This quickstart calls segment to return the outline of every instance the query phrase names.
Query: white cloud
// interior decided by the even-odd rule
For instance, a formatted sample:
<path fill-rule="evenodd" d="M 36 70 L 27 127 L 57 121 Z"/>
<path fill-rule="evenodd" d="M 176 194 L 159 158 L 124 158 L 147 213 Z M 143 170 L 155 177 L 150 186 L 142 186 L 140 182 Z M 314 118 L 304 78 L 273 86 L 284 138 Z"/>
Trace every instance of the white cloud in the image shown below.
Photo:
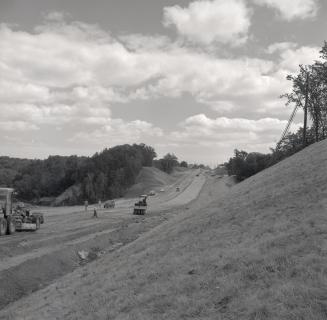
<path fill-rule="evenodd" d="M 28 131 L 39 130 L 39 129 L 36 125 L 28 123 L 29 122 L 23 121 L 0 121 L 0 126 L 1 130 L 6 131 Z"/>
<path fill-rule="evenodd" d="M 268 7 L 276 9 L 282 18 L 289 21 L 296 19 L 302 19 L 311 18 L 316 16 L 318 11 L 318 4 L 317 0 L 254 0 L 255 3 L 259 5 L 264 5 Z"/>
<path fill-rule="evenodd" d="M 193 116 L 186 119 L 183 124 L 187 126 L 201 126 L 211 130 L 221 129 L 224 130 L 230 130 L 260 132 L 268 130 L 280 130 L 285 124 L 286 126 L 287 121 L 283 121 L 275 118 L 265 118 L 257 120 L 246 119 L 242 118 L 233 118 L 219 117 L 215 119 L 209 119 L 206 115 L 202 114 L 197 115 Z"/>
<path fill-rule="evenodd" d="M 185 119 L 180 125 L 180 130 L 171 133 L 167 140 L 171 143 L 176 143 L 177 145 L 194 146 L 195 148 L 199 146 L 206 147 L 219 147 L 222 152 L 232 155 L 233 149 L 237 148 L 244 149 L 248 151 L 269 152 L 269 147 L 273 147 L 275 142 L 280 138 L 280 135 L 287 122 L 286 120 L 280 120 L 276 118 L 264 118 L 256 120 L 241 118 L 230 118 L 224 117 L 210 118 L 203 114 L 198 114 Z M 295 131 L 299 126 L 299 124 L 294 124 L 292 128 Z"/>
<path fill-rule="evenodd" d="M 15 31 L 4 25 L 0 29 L 1 47 L 0 67 L 3 71 L 2 88 L 0 92 L 0 105 L 12 104 L 12 108 L 18 108 L 17 113 L 26 110 L 26 104 L 39 124 L 42 117 L 46 123 L 73 121 L 82 117 L 88 117 L 98 110 L 109 110 L 111 103 L 124 103 L 134 99 L 148 99 L 163 96 L 178 97 L 187 91 L 200 102 L 212 105 L 214 109 L 228 110 L 228 106 L 235 106 L 251 96 L 253 101 L 259 97 L 278 96 L 281 84 L 276 81 L 272 73 L 274 65 L 271 61 L 247 58 L 222 59 L 210 54 L 197 52 L 170 42 L 165 38 L 157 40 L 151 37 L 144 37 L 137 35 L 125 37 L 124 41 L 133 49 L 129 49 L 106 33 L 91 26 L 79 23 L 66 24 L 62 22 L 56 26 L 52 24 L 39 27 L 35 33 Z M 56 110 L 60 107 L 63 113 L 62 117 Z"/>
<path fill-rule="evenodd" d="M 94 26 L 78 23 L 67 24 L 56 13 L 47 17 L 51 22 L 36 28 L 34 33 L 13 30 L 4 24 L 0 26 L 0 69 L 1 73 L 0 90 L 0 115 L 1 123 L 0 130 L 13 131 L 29 130 L 47 127 L 46 134 L 56 136 L 58 126 L 69 137 L 83 133 L 96 136 L 95 132 L 105 133 L 106 140 L 100 140 L 104 143 L 115 143 L 112 137 L 116 136 L 127 142 L 128 138 L 133 141 L 147 135 L 147 131 L 153 135 L 160 133 L 160 129 L 154 127 L 150 124 L 139 120 L 127 121 L 112 118 L 110 107 L 111 103 L 126 103 L 130 98 L 138 98 L 141 93 L 141 88 L 135 90 L 135 86 L 139 85 L 151 78 L 157 71 L 157 65 L 154 70 L 151 65 L 147 63 L 148 53 L 138 54 L 131 52 L 108 34 Z"/>
<path fill-rule="evenodd" d="M 230 143 L 248 139 L 257 139 L 258 133 L 257 127 L 242 134 L 241 121 L 237 122 L 234 118 L 288 117 L 289 111 L 278 97 L 289 89 L 290 83 L 284 79 L 287 73 L 296 72 L 298 63 L 311 63 L 319 54 L 318 48 L 299 47 L 294 44 L 275 44 L 267 49 L 267 59 L 259 59 L 242 56 L 231 58 L 222 58 L 212 53 L 203 52 L 170 40 L 165 37 L 156 37 L 137 35 L 129 35 L 118 40 L 97 27 L 75 22 L 68 24 L 62 21 L 48 23 L 39 27 L 33 32 L 24 32 L 2 25 L 0 29 L 0 119 L 5 125 L 0 130 L 7 130 L 11 128 L 40 129 L 37 136 L 44 139 L 42 146 L 47 145 L 46 139 L 50 136 L 54 140 L 59 134 L 63 144 L 84 146 L 83 141 L 90 141 L 84 147 L 140 141 L 147 142 L 164 143 L 166 138 L 173 144 L 183 138 L 191 144 L 193 140 L 192 132 L 187 129 L 195 126 L 195 120 L 204 122 L 203 129 L 198 123 L 195 131 L 202 133 L 213 143 L 224 143 L 224 136 Z M 162 97 L 182 97 L 184 93 L 192 95 L 197 102 L 208 105 L 219 114 L 231 118 L 234 132 L 220 132 L 229 120 L 204 118 L 189 120 L 184 123 L 185 128 L 170 135 L 160 128 L 160 118 L 157 126 L 141 119 L 124 120 L 115 118 L 111 110 L 112 104 L 127 103 L 136 100 L 156 99 Z M 263 139 L 257 142 L 272 141 L 276 135 L 263 134 Z M 246 126 L 257 126 L 262 122 L 246 122 Z M 267 130 L 274 124 L 265 122 Z M 30 126 L 16 123 L 25 121 Z"/>
<path fill-rule="evenodd" d="M 166 38 L 147 37 L 139 35 L 125 36 L 123 40 L 127 47 L 103 31 L 80 23 L 66 24 L 62 21 L 56 28 L 53 24 L 41 26 L 36 33 L 14 31 L 3 24 L 0 30 L 0 67 L 3 75 L 0 88 L 0 103 L 18 105 L 34 104 L 33 109 L 37 115 L 43 114 L 48 123 L 58 121 L 58 114 L 48 111 L 53 107 L 64 106 L 71 109 L 69 117 L 62 118 L 71 120 L 75 117 L 89 116 L 97 110 L 109 110 L 111 103 L 126 103 L 134 99 L 149 99 L 162 96 L 179 97 L 185 93 L 190 93 L 197 101 L 208 105 L 218 112 L 239 113 L 243 114 L 260 112 L 264 109 L 273 112 L 271 108 L 264 108 L 263 105 L 277 99 L 288 87 L 288 82 L 284 79 L 287 73 L 296 71 L 299 63 L 310 62 L 320 54 L 318 48 L 304 47 L 297 48 L 295 44 L 285 43 L 274 44 L 267 49 L 267 53 L 276 53 L 280 56 L 278 64 L 268 60 L 243 57 L 223 59 L 211 54 L 196 51 L 171 42 Z M 93 112 L 84 112 L 89 109 Z"/>
<path fill-rule="evenodd" d="M 248 31 L 251 23 L 250 18 L 251 13 L 243 0 L 216 0 L 212 1 L 197 1 L 191 2 L 187 8 L 183 8 L 177 5 L 172 7 L 164 7 L 164 26 L 174 25 L 179 34 L 194 42 L 199 42 L 205 44 L 209 44 L 217 42 L 226 43 L 233 45 L 237 45 L 246 41 L 248 36 Z"/>
<path fill-rule="evenodd" d="M 303 46 L 299 47 L 296 43 L 290 42 L 281 42 L 272 44 L 267 48 L 266 53 L 271 54 L 277 54 L 279 59 L 278 63 L 276 63 L 276 68 L 278 66 L 279 72 L 286 71 L 290 73 L 297 72 L 300 64 L 305 65 L 313 64 L 317 60 L 319 60 L 320 56 L 320 48 L 316 47 Z"/>
<path fill-rule="evenodd" d="M 104 142 L 108 141 L 112 144 L 119 144 L 135 142 L 138 143 L 142 142 L 145 137 L 157 138 L 163 136 L 163 132 L 159 127 L 154 127 L 151 123 L 144 121 L 139 120 L 135 120 L 130 122 L 126 122 L 121 119 L 103 119 L 91 118 L 86 119 L 86 123 L 98 125 L 91 130 L 87 131 L 80 131 L 75 134 L 70 140 L 71 142 L 86 143 L 86 142 L 97 145 L 104 146 Z"/>
<path fill-rule="evenodd" d="M 280 67 L 284 69 L 290 70 L 292 72 L 296 72 L 299 70 L 299 66 L 300 64 L 307 65 L 315 63 L 313 62 L 317 60 L 318 60 L 320 55 L 319 52 L 319 48 L 317 47 L 310 47 L 304 46 L 294 49 L 290 49 L 286 50 L 281 53 L 281 62 Z"/>
<path fill-rule="evenodd" d="M 24 102 L 48 101 L 50 98 L 50 93 L 47 87 L 34 84 L 26 82 L 20 82 L 19 79 L 14 80 L 4 79 L 0 79 L 0 101 L 15 102 L 19 101 Z"/>
<path fill-rule="evenodd" d="M 266 53 L 270 54 L 279 53 L 289 49 L 293 49 L 297 47 L 297 44 L 293 42 L 280 42 L 278 43 L 274 43 L 268 46 L 267 50 L 266 48 Z"/>

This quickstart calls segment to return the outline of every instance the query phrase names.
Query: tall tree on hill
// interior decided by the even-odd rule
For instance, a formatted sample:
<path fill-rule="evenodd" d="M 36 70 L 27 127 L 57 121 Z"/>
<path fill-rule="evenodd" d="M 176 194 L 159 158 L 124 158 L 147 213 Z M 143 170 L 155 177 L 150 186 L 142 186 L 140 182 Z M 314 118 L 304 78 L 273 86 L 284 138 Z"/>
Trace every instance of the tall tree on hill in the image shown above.
<path fill-rule="evenodd" d="M 133 145 L 140 149 L 141 152 L 143 157 L 143 161 L 142 165 L 145 166 L 152 166 L 153 160 L 157 155 L 154 149 L 150 146 L 145 145 L 145 144 L 142 143 L 138 145 Z"/>
<path fill-rule="evenodd" d="M 164 172 L 170 173 L 172 172 L 174 167 L 177 166 L 178 166 L 178 158 L 173 154 L 167 153 L 161 160 L 160 158 L 162 168 Z"/>
<path fill-rule="evenodd" d="M 188 163 L 186 161 L 182 161 L 180 164 L 181 167 L 187 168 L 188 167 Z"/>
<path fill-rule="evenodd" d="M 315 141 L 318 141 L 326 137 L 327 127 L 327 45 L 326 41 L 320 53 L 321 53 L 321 61 L 316 61 L 311 65 L 306 66 L 300 65 L 300 69 L 298 75 L 288 75 L 286 79 L 292 81 L 292 91 L 281 96 L 287 98 L 287 102 L 286 105 L 292 104 L 304 109 L 305 115 L 304 128 L 303 135 L 306 141 L 306 112 L 308 111 L 310 118 L 312 121 L 311 127 L 314 131 L 315 135 Z"/>

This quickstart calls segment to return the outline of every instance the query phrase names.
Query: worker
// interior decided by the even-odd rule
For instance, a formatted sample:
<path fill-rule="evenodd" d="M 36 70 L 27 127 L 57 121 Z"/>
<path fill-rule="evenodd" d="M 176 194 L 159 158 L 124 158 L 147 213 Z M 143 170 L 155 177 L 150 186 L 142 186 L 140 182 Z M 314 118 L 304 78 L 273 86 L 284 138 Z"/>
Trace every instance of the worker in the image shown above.
<path fill-rule="evenodd" d="M 102 208 L 102 204 L 101 200 L 99 200 L 98 205 L 99 205 L 99 209 L 101 209 Z"/>
<path fill-rule="evenodd" d="M 94 212 L 93 216 L 94 218 L 98 218 L 97 212 L 96 208 L 94 208 Z"/>

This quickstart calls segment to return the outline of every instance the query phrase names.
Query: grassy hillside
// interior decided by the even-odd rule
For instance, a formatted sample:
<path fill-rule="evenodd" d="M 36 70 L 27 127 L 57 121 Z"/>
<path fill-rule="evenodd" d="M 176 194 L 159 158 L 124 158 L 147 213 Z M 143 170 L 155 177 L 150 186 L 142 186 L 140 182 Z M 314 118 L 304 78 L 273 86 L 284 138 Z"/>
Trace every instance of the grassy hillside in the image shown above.
<path fill-rule="evenodd" d="M 12 318 L 24 314 L 27 319 L 50 319 L 53 314 L 69 319 L 275 319 L 297 319 L 314 320 L 327 319 L 327 144 L 325 141 L 313 145 L 291 157 L 233 187 L 229 190 L 221 188 L 217 191 L 222 179 L 209 177 L 207 185 L 196 202 L 175 218 L 160 226 L 136 241 L 116 252 L 103 258 L 64 278 L 59 282 L 12 306 L 7 312 Z"/>
<path fill-rule="evenodd" d="M 144 193 L 148 194 L 150 190 L 156 190 L 157 192 L 164 186 L 173 182 L 174 178 L 166 173 L 154 167 L 143 167 L 140 172 L 136 179 L 136 183 L 130 188 L 125 196 L 128 197 L 135 197 Z"/>

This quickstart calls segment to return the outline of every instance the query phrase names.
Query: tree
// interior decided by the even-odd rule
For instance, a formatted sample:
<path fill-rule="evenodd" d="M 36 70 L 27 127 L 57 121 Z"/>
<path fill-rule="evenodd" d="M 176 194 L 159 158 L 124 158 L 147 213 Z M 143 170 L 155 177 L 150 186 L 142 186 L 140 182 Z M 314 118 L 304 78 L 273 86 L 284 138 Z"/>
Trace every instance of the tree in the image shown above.
<path fill-rule="evenodd" d="M 188 163 L 186 161 L 182 161 L 180 164 L 181 167 L 187 168 L 188 167 Z"/>
<path fill-rule="evenodd" d="M 298 75 L 288 75 L 286 79 L 292 81 L 292 91 L 281 96 L 287 98 L 286 105 L 292 104 L 300 108 L 304 108 L 304 124 L 302 133 L 303 137 L 304 145 L 308 144 L 307 137 L 307 125 L 306 121 L 308 113 L 312 122 L 311 127 L 314 131 L 314 136 L 316 142 L 326 137 L 327 125 L 327 43 L 325 42 L 323 47 L 320 52 L 322 60 L 316 61 L 311 65 L 304 66 L 302 65 L 299 66 L 300 69 Z"/>
<path fill-rule="evenodd" d="M 238 181 L 241 181 L 249 177 L 266 168 L 270 165 L 271 155 L 269 154 L 263 154 L 256 152 L 249 153 L 235 149 L 234 152 L 234 157 L 229 159 L 229 161 L 226 165 L 227 169 L 229 175 L 235 175 Z"/>
<path fill-rule="evenodd" d="M 173 154 L 167 153 L 163 158 L 159 160 L 159 169 L 167 173 L 171 173 L 172 172 L 174 167 L 177 166 L 178 166 L 178 158 Z"/>

